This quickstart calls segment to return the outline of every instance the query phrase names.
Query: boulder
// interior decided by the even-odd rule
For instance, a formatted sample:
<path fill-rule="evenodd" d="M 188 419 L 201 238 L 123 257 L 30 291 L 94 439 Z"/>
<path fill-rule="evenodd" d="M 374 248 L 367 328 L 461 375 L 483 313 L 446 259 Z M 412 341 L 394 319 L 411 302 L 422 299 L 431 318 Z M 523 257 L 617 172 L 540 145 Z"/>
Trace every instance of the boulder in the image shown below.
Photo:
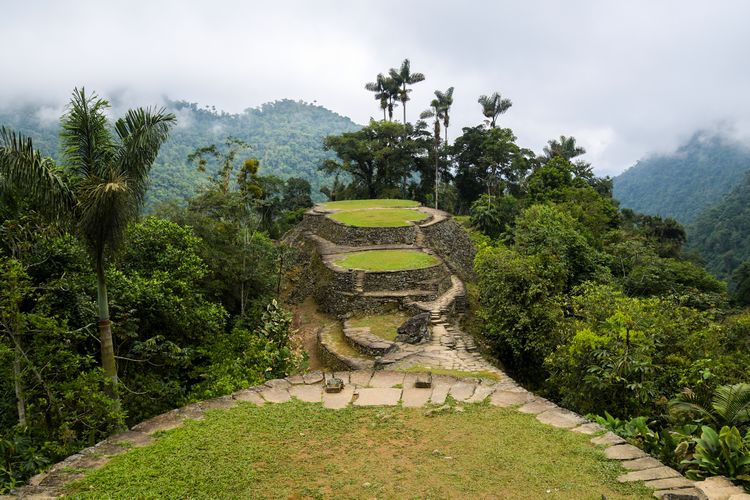
<path fill-rule="evenodd" d="M 430 313 L 425 312 L 414 316 L 405 321 L 397 330 L 397 335 L 395 340 L 399 342 L 404 342 L 410 344 L 419 344 L 428 341 L 430 338 L 430 332 L 429 328 L 430 322 Z"/>

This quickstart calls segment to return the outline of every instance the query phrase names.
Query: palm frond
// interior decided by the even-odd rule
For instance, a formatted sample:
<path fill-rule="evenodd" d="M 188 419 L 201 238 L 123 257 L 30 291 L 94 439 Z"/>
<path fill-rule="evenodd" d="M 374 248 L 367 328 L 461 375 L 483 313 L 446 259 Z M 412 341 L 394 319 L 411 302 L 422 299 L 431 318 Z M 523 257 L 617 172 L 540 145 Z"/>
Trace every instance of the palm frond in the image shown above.
<path fill-rule="evenodd" d="M 750 384 L 744 383 L 739 383 L 734 385 L 721 386 L 716 389 L 712 404 L 714 411 L 724 419 L 726 425 L 740 426 L 750 422 Z"/>
<path fill-rule="evenodd" d="M 73 96 L 66 112 L 62 119 L 61 141 L 66 162 L 70 167 L 73 174 L 80 178 L 103 175 L 96 169 L 109 164 L 113 151 L 113 143 L 104 112 L 110 105 L 107 101 L 98 97 L 95 93 L 86 96 L 85 89 L 77 89 L 73 90 Z"/>
<path fill-rule="evenodd" d="M 74 196 L 64 179 L 63 174 L 51 159 L 43 157 L 33 146 L 32 140 L 3 127 L 0 127 L 0 176 L 5 184 L 20 190 L 30 197 L 41 211 L 56 218 L 67 213 L 74 203 Z"/>
<path fill-rule="evenodd" d="M 113 159 L 115 164 L 125 176 L 129 184 L 129 188 L 137 207 L 141 206 L 146 190 L 149 171 L 158 154 L 161 145 L 168 139 L 170 130 L 176 121 L 175 116 L 164 109 L 157 110 L 138 108 L 133 110 L 129 110 L 124 118 L 119 119 L 115 124 L 115 130 L 120 142 L 119 146 Z"/>

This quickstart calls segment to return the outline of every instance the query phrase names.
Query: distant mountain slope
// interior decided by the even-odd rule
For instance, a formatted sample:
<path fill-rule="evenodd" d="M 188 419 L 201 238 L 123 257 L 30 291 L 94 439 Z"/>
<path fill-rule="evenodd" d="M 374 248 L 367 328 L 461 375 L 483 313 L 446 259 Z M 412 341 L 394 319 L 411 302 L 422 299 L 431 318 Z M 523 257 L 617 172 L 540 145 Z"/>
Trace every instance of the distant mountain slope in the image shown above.
<path fill-rule="evenodd" d="M 717 135 L 702 131 L 697 133 L 673 154 L 657 155 L 643 159 L 614 179 L 614 197 L 620 201 L 623 208 L 630 208 L 642 213 L 673 217 L 684 224 L 689 224 L 706 208 L 719 202 L 724 195 L 742 181 L 744 175 L 750 168 L 750 149 L 742 145 Z"/>
<path fill-rule="evenodd" d="M 169 140 L 163 147 L 151 173 L 151 186 L 147 195 L 147 202 L 151 207 L 156 202 L 191 196 L 206 177 L 186 162 L 187 155 L 196 148 L 220 142 L 228 136 L 239 138 L 251 145 L 253 149 L 247 154 L 260 159 L 262 175 L 272 174 L 284 178 L 295 176 L 304 178 L 311 182 L 314 198 L 320 198 L 319 187 L 328 182 L 328 177 L 317 169 L 323 160 L 334 156 L 323 150 L 322 139 L 328 135 L 357 130 L 361 127 L 350 120 L 323 107 L 299 101 L 281 100 L 246 110 L 239 114 L 229 114 L 182 101 L 167 101 L 167 108 L 177 115 L 178 121 Z M 0 124 L 19 131 L 33 138 L 36 147 L 48 155 L 58 157 L 59 145 L 58 141 L 59 119 L 49 109 L 39 106 L 25 106 L 11 111 L 0 111 Z"/>
<path fill-rule="evenodd" d="M 709 208 L 699 215 L 693 224 L 688 227 L 688 249 L 697 251 L 705 260 L 708 269 L 719 277 L 728 278 L 731 274 L 741 263 L 750 258 L 750 174 L 747 174 L 742 183 L 735 187 L 717 204 Z"/>

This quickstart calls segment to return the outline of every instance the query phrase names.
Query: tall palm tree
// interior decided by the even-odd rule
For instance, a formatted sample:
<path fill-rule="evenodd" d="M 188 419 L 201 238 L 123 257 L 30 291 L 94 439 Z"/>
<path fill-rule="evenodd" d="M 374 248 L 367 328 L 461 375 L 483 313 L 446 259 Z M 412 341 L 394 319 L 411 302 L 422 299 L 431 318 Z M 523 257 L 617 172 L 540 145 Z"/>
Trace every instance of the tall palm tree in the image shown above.
<path fill-rule="evenodd" d="M 548 145 L 544 147 L 544 157 L 548 160 L 558 156 L 568 160 L 586 153 L 585 148 L 576 145 L 576 140 L 573 136 L 567 137 L 562 134 L 558 140 L 552 140 L 548 141 Z"/>
<path fill-rule="evenodd" d="M 450 118 L 449 114 L 453 101 L 453 97 L 454 87 L 449 87 L 444 93 L 436 89 L 435 93 L 440 109 L 440 113 L 443 124 L 444 125 L 445 133 L 444 141 L 446 146 L 448 145 L 448 129 Z"/>
<path fill-rule="evenodd" d="M 69 220 L 86 245 L 97 279 L 97 295 L 102 364 L 106 375 L 116 382 L 117 374 L 109 312 L 105 273 L 108 254 L 115 250 L 121 241 L 127 224 L 138 214 L 144 199 L 150 169 L 175 120 L 174 115 L 163 110 L 139 109 L 130 110 L 114 123 L 114 137 L 103 110 L 109 108 L 109 103 L 94 94 L 87 95 L 84 89 L 75 89 L 69 106 L 62 120 L 61 138 L 66 166 L 61 168 L 35 150 L 31 140 L 4 128 L 0 128 L 0 173 L 10 185 L 25 190 L 46 209 Z"/>
<path fill-rule="evenodd" d="M 381 73 L 377 75 L 375 82 L 366 83 L 365 89 L 374 93 L 374 97 L 379 103 L 384 115 L 383 120 L 384 122 L 386 119 L 386 113 L 388 106 L 389 95 L 386 86 L 386 82 L 387 78 Z"/>
<path fill-rule="evenodd" d="M 505 113 L 512 105 L 511 100 L 502 97 L 500 93 L 495 92 L 490 96 L 482 95 L 478 98 L 478 102 L 482 107 L 482 111 L 492 129 L 496 127 L 496 121 L 499 115 Z"/>
<path fill-rule="evenodd" d="M 406 102 L 410 100 L 408 95 L 411 89 L 407 89 L 407 85 L 412 85 L 425 80 L 425 75 L 417 72 L 413 73 L 411 72 L 409 59 L 405 59 L 398 70 L 392 68 L 389 72 L 390 76 L 400 87 L 398 95 L 398 99 L 401 101 L 403 109 L 403 122 L 405 125 L 407 121 L 406 112 Z"/>
<path fill-rule="evenodd" d="M 438 209 L 438 197 L 439 175 L 439 150 L 441 141 L 440 137 L 441 129 L 441 120 L 443 117 L 443 108 L 438 98 L 436 98 L 431 101 L 429 109 L 422 112 L 420 116 L 421 119 L 434 118 L 433 127 L 435 166 L 435 186 L 434 191 L 435 209 Z"/>

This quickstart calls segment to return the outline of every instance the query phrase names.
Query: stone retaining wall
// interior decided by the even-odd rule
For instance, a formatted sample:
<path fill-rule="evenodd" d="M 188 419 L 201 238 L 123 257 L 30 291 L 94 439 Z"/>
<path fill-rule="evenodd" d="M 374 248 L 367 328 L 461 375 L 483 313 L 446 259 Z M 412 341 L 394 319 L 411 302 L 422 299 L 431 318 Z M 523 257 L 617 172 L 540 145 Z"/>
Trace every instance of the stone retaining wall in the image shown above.
<path fill-rule="evenodd" d="M 463 279 L 471 281 L 475 278 L 473 267 L 476 250 L 473 243 L 462 226 L 450 217 L 438 222 L 424 226 L 421 230 L 425 237 L 425 245 L 446 261 L 451 269 Z"/>
<path fill-rule="evenodd" d="M 375 272 L 369 271 L 365 273 L 363 291 L 400 290 L 427 289 L 433 290 L 437 290 L 440 281 L 449 276 L 449 271 L 442 263 L 428 268 L 418 269 L 408 269 L 404 270 Z M 427 282 L 433 282 L 431 285 Z"/>
<path fill-rule="evenodd" d="M 386 245 L 399 244 L 414 244 L 416 240 L 416 229 L 413 225 L 398 227 L 364 227 L 350 226 L 331 219 L 326 216 L 314 213 L 305 213 L 302 224 L 310 228 L 317 235 L 337 245 L 354 246 Z"/>

